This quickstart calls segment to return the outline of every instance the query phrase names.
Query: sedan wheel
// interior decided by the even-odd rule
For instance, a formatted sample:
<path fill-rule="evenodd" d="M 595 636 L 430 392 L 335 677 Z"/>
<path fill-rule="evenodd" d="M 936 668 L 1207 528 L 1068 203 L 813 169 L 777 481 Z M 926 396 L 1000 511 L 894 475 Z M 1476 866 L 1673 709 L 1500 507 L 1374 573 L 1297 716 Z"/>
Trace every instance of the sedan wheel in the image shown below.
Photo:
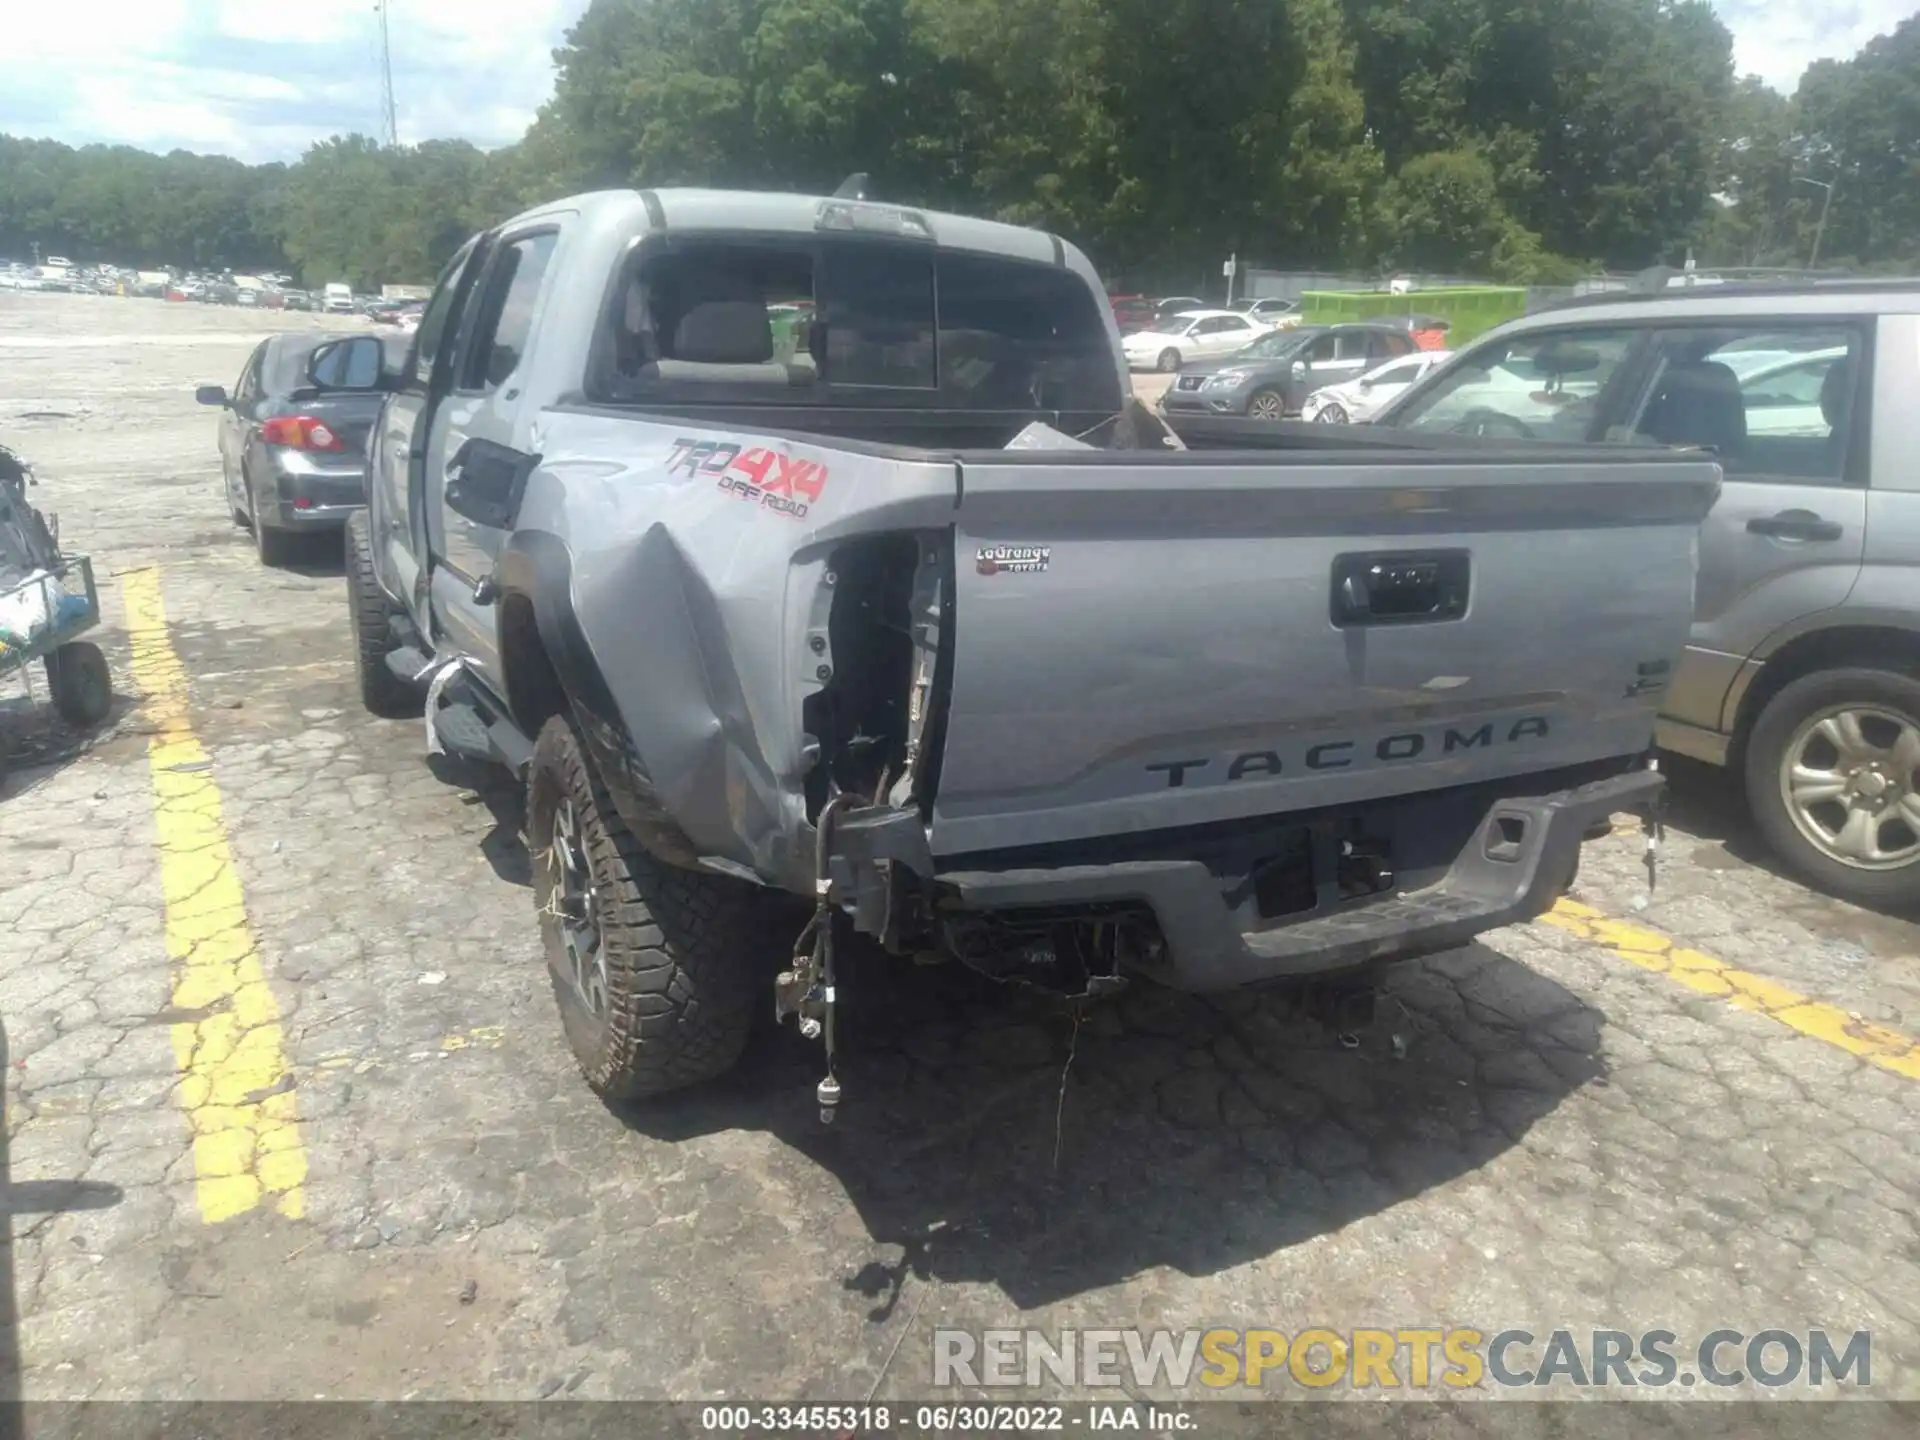
<path fill-rule="evenodd" d="M 1336 402 L 1329 402 L 1321 408 L 1314 418 L 1316 423 L 1331 424 L 1347 424 L 1350 418 L 1343 406 Z"/>
<path fill-rule="evenodd" d="M 1182 359 L 1179 350 L 1169 347 L 1161 352 L 1157 360 L 1157 370 L 1162 373 L 1175 373 L 1181 368 Z"/>
<path fill-rule="evenodd" d="M 1278 421 L 1284 418 L 1285 408 L 1283 396 L 1271 390 L 1262 390 L 1255 393 L 1250 399 L 1248 412 L 1250 417 L 1261 420 Z"/>

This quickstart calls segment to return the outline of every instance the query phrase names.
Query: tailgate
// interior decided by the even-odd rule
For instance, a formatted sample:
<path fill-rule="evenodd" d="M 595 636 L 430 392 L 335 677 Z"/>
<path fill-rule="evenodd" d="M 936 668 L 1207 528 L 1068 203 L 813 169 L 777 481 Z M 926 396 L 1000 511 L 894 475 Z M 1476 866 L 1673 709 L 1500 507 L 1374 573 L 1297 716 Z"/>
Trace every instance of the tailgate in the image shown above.
<path fill-rule="evenodd" d="M 1073 455 L 967 457 L 957 518 L 952 666 L 946 730 L 930 837 L 935 854 L 952 855 L 1272 815 L 1532 772 L 1645 751 L 1663 687 L 1686 639 L 1692 610 L 1696 531 L 1718 488 L 1719 468 L 1705 459 L 1612 452 L 1574 459 L 1559 458 L 1191 453 L 1141 460 Z"/>

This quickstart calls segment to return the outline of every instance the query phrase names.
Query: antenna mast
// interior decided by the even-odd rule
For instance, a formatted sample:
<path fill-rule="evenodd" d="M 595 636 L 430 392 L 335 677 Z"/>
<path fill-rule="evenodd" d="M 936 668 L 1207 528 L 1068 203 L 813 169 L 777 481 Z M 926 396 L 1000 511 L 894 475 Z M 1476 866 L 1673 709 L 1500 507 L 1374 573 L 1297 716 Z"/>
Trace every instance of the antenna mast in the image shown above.
<path fill-rule="evenodd" d="M 376 8 L 379 15 L 383 88 L 382 93 L 384 132 L 385 143 L 390 147 L 398 148 L 397 111 L 394 91 L 388 18 L 389 0 L 376 0 Z"/>

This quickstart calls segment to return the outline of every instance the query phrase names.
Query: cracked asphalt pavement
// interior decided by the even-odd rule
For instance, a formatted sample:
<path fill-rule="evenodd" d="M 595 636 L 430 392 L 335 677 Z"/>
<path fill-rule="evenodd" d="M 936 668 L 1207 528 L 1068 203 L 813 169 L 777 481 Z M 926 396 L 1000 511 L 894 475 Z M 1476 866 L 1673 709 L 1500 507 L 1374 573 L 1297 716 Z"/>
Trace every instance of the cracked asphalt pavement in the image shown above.
<path fill-rule="evenodd" d="M 1659 886 L 1648 903 L 1637 832 L 1593 843 L 1569 911 L 1393 973 L 1374 1024 L 1350 1044 L 1275 994 L 1208 1002 L 1138 988 L 1083 1015 L 943 969 L 861 967 L 854 978 L 843 1120 L 828 1130 L 815 1117 L 816 1049 L 777 1034 L 722 1085 L 656 1105 L 612 1111 L 586 1090 L 564 1045 L 538 948 L 516 792 L 504 776 L 426 758 L 420 723 L 372 719 L 356 703 L 338 547 L 317 543 L 288 570 L 264 570 L 221 502 L 212 415 L 192 403 L 195 382 L 231 383 L 263 326 L 309 319 L 107 298 L 0 297 L 0 436 L 35 465 L 66 542 L 97 559 L 119 706 L 100 733 L 76 737 L 9 691 L 0 718 L 15 764 L 0 793 L 0 1011 L 7 1070 L 0 1332 L 28 1398 L 47 1399 L 926 1397 L 935 1328 L 1472 1325 L 1479 1329 L 1871 1330 L 1875 1395 L 1920 1397 L 1920 1031 L 1920 929 L 1817 896 L 1771 871 L 1718 777 L 1682 771 Z M 1727 975 L 1761 977 L 1835 1022 L 1795 1025 L 1801 1006 L 1743 1002 Z"/>

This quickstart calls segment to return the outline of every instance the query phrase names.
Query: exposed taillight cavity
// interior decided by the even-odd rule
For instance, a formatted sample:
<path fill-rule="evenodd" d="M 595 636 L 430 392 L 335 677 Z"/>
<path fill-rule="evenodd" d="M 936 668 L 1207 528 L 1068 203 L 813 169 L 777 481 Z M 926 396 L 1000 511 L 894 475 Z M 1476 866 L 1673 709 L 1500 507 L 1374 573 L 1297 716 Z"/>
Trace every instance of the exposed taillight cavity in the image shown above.
<path fill-rule="evenodd" d="M 279 416 L 267 419 L 262 426 L 262 437 L 267 444 L 293 449 L 338 452 L 344 451 L 345 447 L 336 433 L 323 420 L 308 416 Z"/>

